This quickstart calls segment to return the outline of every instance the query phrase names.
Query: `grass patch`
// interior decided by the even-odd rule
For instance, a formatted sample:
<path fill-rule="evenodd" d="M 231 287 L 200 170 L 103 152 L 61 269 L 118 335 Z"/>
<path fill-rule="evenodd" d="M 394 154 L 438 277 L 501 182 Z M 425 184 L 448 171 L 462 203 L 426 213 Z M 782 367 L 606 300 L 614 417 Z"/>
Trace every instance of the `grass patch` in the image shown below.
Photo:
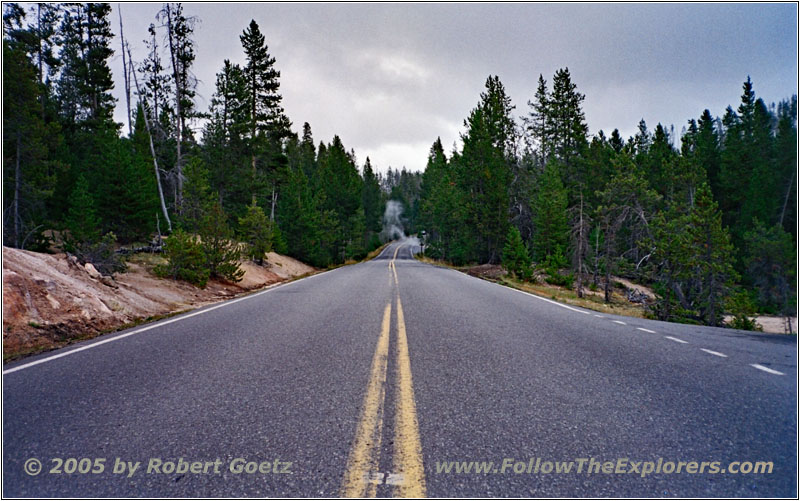
<path fill-rule="evenodd" d="M 387 242 L 367 254 L 361 261 L 362 262 L 368 261 L 373 259 L 379 255 L 391 242 Z"/>
<path fill-rule="evenodd" d="M 482 279 L 527 292 L 544 298 L 548 298 L 565 304 L 580 307 L 598 312 L 640 318 L 646 318 L 645 312 L 642 306 L 628 302 L 624 295 L 612 291 L 610 303 L 605 303 L 603 293 L 592 293 L 590 287 L 585 288 L 584 298 L 579 298 L 574 290 L 556 285 L 544 283 L 523 282 L 507 275 L 499 280 L 492 280 L 488 278 L 477 276 Z M 423 255 L 416 255 L 415 258 L 419 261 L 437 266 L 450 268 L 465 273 L 473 266 L 455 266 L 451 263 L 433 259 Z"/>
<path fill-rule="evenodd" d="M 167 264 L 168 260 L 160 254 L 142 252 L 127 256 L 126 261 L 130 263 L 138 264 L 143 266 L 150 271 L 157 266 Z"/>
<path fill-rule="evenodd" d="M 496 283 L 511 287 L 543 297 L 549 298 L 562 303 L 604 313 L 640 318 L 645 318 L 644 307 L 629 303 L 624 297 L 616 293 L 612 293 L 611 303 L 606 303 L 602 295 L 598 295 L 585 293 L 583 298 L 579 298 L 574 290 L 547 284 L 537 284 L 526 282 L 522 282 L 512 279 L 506 278 Z"/>

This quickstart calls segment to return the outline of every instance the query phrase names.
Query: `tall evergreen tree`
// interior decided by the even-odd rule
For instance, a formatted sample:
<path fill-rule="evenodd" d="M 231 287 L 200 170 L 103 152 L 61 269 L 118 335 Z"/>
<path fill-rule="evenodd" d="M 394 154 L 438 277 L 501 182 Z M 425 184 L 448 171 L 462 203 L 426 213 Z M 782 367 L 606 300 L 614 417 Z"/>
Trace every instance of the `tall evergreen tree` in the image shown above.
<path fill-rule="evenodd" d="M 367 230 L 376 233 L 380 232 L 382 211 L 381 206 L 381 194 L 379 180 L 372 168 L 369 157 L 367 157 L 363 170 L 362 207 L 364 211 L 365 223 Z"/>
<path fill-rule="evenodd" d="M 9 40 L 3 40 L 3 146 L 4 244 L 23 248 L 26 240 L 46 218 L 45 203 L 53 193 L 55 177 L 54 149 L 58 147 L 60 136 L 58 124 L 44 122 L 40 113 L 41 88 L 37 83 L 34 68 L 21 45 Z"/>
<path fill-rule="evenodd" d="M 270 174 L 271 194 L 271 219 L 274 219 L 274 208 L 277 198 L 277 187 L 282 173 L 278 172 L 281 162 L 275 158 L 281 155 L 281 141 L 288 137 L 291 124 L 285 115 L 281 105 L 282 97 L 278 92 L 280 87 L 280 73 L 274 66 L 276 59 L 269 54 L 265 38 L 255 20 L 251 21 L 240 37 L 247 61 L 244 71 L 246 86 L 250 128 L 249 135 L 250 139 L 252 174 L 255 188 L 259 185 L 258 164 L 259 157 L 264 157 L 266 171 Z M 258 196 L 254 190 L 253 197 Z"/>
<path fill-rule="evenodd" d="M 498 76 L 490 76 L 487 80 L 478 105 L 470 114 L 465 123 L 468 131 L 462 137 L 464 145 L 457 172 L 459 187 L 465 196 L 466 222 L 473 230 L 475 246 L 470 255 L 470 260 L 485 262 L 498 262 L 508 226 L 509 196 L 507 188 L 511 174 L 510 165 L 513 159 L 516 136 L 513 118 L 511 113 L 514 108 Z"/>
<path fill-rule="evenodd" d="M 534 217 L 534 229 L 533 242 L 534 258 L 537 262 L 542 263 L 560 247 L 563 251 L 566 247 L 569 231 L 567 194 L 561 179 L 557 161 L 552 158 L 540 179 L 536 196 L 532 206 Z"/>

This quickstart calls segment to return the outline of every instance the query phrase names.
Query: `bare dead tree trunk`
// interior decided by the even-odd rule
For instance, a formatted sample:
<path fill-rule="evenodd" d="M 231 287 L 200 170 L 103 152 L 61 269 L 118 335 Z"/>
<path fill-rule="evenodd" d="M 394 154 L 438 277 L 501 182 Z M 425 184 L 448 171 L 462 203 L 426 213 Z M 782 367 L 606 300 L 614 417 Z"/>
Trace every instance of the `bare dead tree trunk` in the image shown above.
<path fill-rule="evenodd" d="M 584 297 L 582 272 L 583 264 L 584 242 L 584 232 L 583 209 L 583 197 L 581 192 L 580 199 L 578 238 L 577 254 L 577 289 L 576 291 L 579 298 Z"/>
<path fill-rule="evenodd" d="M 130 93 L 130 78 L 128 62 L 126 56 L 124 35 L 123 32 L 123 23 L 121 13 L 121 7 L 118 3 L 118 8 L 120 28 L 120 39 L 122 50 L 123 73 L 124 79 L 127 114 L 129 133 L 129 137 L 131 137 L 133 133 L 131 116 Z"/>
<path fill-rule="evenodd" d="M 605 250 L 605 273 L 604 296 L 605 303 L 610 303 L 611 301 L 610 281 L 611 273 L 611 244 L 613 240 L 613 235 L 614 230 L 609 226 L 606 233 Z"/>
<path fill-rule="evenodd" d="M 599 254 L 599 226 L 595 231 L 596 235 L 595 252 L 594 258 L 593 283 L 596 287 L 598 283 Z"/>
<path fill-rule="evenodd" d="M 172 233 L 172 228 L 171 223 L 165 203 L 156 153 L 154 147 L 151 128 L 145 107 L 142 101 L 142 94 L 138 82 L 138 78 L 135 71 L 133 71 L 134 80 L 140 105 L 148 134 L 150 150 L 153 160 L 160 202 L 163 214 L 167 223 L 169 232 Z M 127 47 L 128 51 L 128 57 L 132 65 L 132 60 L 129 47 Z"/>
<path fill-rule="evenodd" d="M 783 223 L 788 202 L 791 191 L 793 186 L 795 182 L 796 171 L 797 170 L 793 169 L 790 181 L 787 188 L 781 213 L 779 221 L 779 225 L 783 226 Z"/>
<path fill-rule="evenodd" d="M 270 222 L 274 222 L 275 210 L 277 199 L 278 194 L 273 183 L 272 192 L 271 208 L 270 217 Z"/>
<path fill-rule="evenodd" d="M 175 84 L 176 108 L 176 130 L 177 134 L 176 147 L 176 180 L 175 203 L 176 209 L 180 214 L 180 208 L 182 204 L 183 181 L 182 168 L 182 136 L 183 132 L 181 98 L 184 90 L 183 88 L 179 70 L 173 29 L 172 14 L 172 9 L 168 2 L 165 7 L 165 11 L 167 16 L 167 29 L 170 55 L 173 69 L 173 77 Z"/>
<path fill-rule="evenodd" d="M 42 28 L 41 15 L 42 3 L 37 3 L 37 26 L 38 48 L 37 46 L 38 54 L 38 65 L 39 83 L 44 83 L 43 68 L 43 58 L 42 35 Z M 40 96 L 41 110 L 41 115 L 42 121 L 46 121 L 45 96 L 44 94 Z"/>
<path fill-rule="evenodd" d="M 20 159 L 21 151 L 21 135 L 17 131 L 16 144 L 15 173 L 14 194 L 14 199 L 13 203 L 14 209 L 14 244 L 15 248 L 19 247 L 20 224 L 19 209 L 19 203 L 21 180 L 20 181 L 21 173 Z"/>

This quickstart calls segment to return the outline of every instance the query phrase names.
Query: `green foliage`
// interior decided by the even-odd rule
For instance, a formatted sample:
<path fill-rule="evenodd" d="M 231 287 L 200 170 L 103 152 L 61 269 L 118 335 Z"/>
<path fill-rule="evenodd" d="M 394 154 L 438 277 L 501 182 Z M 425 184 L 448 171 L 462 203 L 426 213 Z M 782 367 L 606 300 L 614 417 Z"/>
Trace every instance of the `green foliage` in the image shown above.
<path fill-rule="evenodd" d="M 763 330 L 757 322 L 749 317 L 755 312 L 755 306 L 749 294 L 743 290 L 738 290 L 726 297 L 725 306 L 726 310 L 734 316 L 729 325 L 732 328 L 741 330 L 756 331 Z"/>
<path fill-rule="evenodd" d="M 724 309 L 743 311 L 742 300 L 730 295 L 736 284 L 753 297 L 757 311 L 790 314 L 796 305 L 797 96 L 771 107 L 756 96 L 751 79 L 744 82 L 740 104 L 727 109 L 720 121 L 708 110 L 689 122 L 681 139 L 660 124 L 650 131 L 643 119 L 636 134 L 625 142 L 616 128 L 607 139 L 601 130 L 588 142 L 582 95 L 566 67 L 554 73 L 551 91 L 541 74 L 522 137 L 518 136 L 511 99 L 497 76 L 489 76 L 476 106 L 465 120 L 461 145 L 446 155 L 439 139 L 432 144 L 424 174 L 389 168 L 383 175 L 367 158 L 360 175 L 355 155 L 338 136 L 316 147 L 308 123 L 295 135 L 281 105 L 280 74 L 257 22 L 251 21 L 240 37 L 245 65 L 223 61 L 207 114 L 196 109 L 191 67 L 196 55 L 192 36 L 195 20 L 174 3 L 164 8 L 149 32 L 146 57 L 141 67 L 142 99 L 131 138 L 122 138 L 114 119 L 110 9 L 108 4 L 40 4 L 34 20 L 18 4 L 4 4 L 3 83 L 3 244 L 45 250 L 45 230 L 65 228 L 66 247 L 97 263 L 113 258 L 114 233 L 122 243 L 146 238 L 154 231 L 161 187 L 179 227 L 200 237 L 177 232 L 171 238 L 174 265 L 163 274 L 203 284 L 211 276 L 240 278 L 229 217 L 248 245 L 248 256 L 260 260 L 268 246 L 321 268 L 360 257 L 378 246 L 382 216 L 388 199 L 401 202 L 406 233 L 426 232 L 426 254 L 458 264 L 499 261 L 525 278 L 526 246 L 552 283 L 567 284 L 577 272 L 581 287 L 586 271 L 592 272 L 591 289 L 603 274 L 608 295 L 613 274 L 651 282 L 660 297 L 654 311 L 662 319 L 718 325 Z M 167 22 L 173 27 L 175 60 L 163 61 L 162 32 Z M 150 150 L 151 136 L 163 183 L 157 187 Z M 201 116 L 205 119 L 201 139 L 194 138 L 190 121 Z M 573 256 L 571 271 L 565 255 Z"/>
<path fill-rule="evenodd" d="M 487 80 L 478 105 L 470 114 L 465 123 L 468 131 L 462 137 L 464 145 L 462 154 L 455 164 L 455 178 L 463 205 L 463 228 L 464 238 L 458 238 L 465 261 L 498 262 L 507 231 L 509 202 L 508 187 L 511 177 L 512 152 L 516 136 L 512 112 L 514 107 L 502 84 L 497 76 L 490 76 Z M 471 245 L 465 245 L 469 240 Z"/>
<path fill-rule="evenodd" d="M 531 260 L 527 250 L 522 240 L 519 230 L 515 227 L 511 226 L 508 233 L 502 255 L 502 266 L 516 277 L 525 281 L 530 280 L 532 275 Z"/>
<path fill-rule="evenodd" d="M 213 203 L 213 195 L 211 192 L 209 181 L 209 172 L 201 158 L 193 157 L 184 166 L 183 173 L 185 177 L 182 206 L 182 211 L 179 218 L 180 224 L 188 231 L 195 233 L 199 231 L 199 225 L 205 211 L 208 206 Z"/>
<path fill-rule="evenodd" d="M 682 318 L 702 322 L 708 325 L 721 325 L 724 302 L 738 276 L 733 268 L 733 250 L 727 230 L 722 227 L 721 214 L 707 184 L 703 184 L 698 191 L 695 205 L 687 214 L 674 211 L 669 215 L 660 212 L 654 222 L 655 229 L 654 256 L 659 268 L 657 276 L 662 292 L 657 307 L 659 318 L 663 320 Z"/>
<path fill-rule="evenodd" d="M 567 193 L 562 183 L 558 165 L 555 161 L 551 161 L 547 165 L 543 174 L 539 180 L 538 190 L 532 207 L 534 228 L 533 244 L 535 260 L 542 261 L 555 252 L 558 247 L 564 248 L 567 244 L 568 232 Z"/>
<path fill-rule="evenodd" d="M 207 267 L 210 277 L 217 277 L 236 282 L 241 280 L 244 274 L 239 265 L 241 254 L 240 244 L 233 240 L 233 234 L 227 222 L 227 217 L 220 204 L 215 202 L 206 211 L 201 221 L 199 231 L 200 245 L 204 253 Z"/>
<path fill-rule="evenodd" d="M 272 251 L 273 237 L 272 225 L 262 209 L 254 202 L 248 208 L 247 215 L 243 218 L 239 218 L 240 231 L 246 246 L 245 255 L 259 265 L 263 265 L 265 254 Z"/>
<path fill-rule="evenodd" d="M 210 273 L 206 263 L 207 259 L 202 247 L 195 237 L 179 229 L 167 238 L 164 249 L 165 256 L 167 260 L 166 264 L 157 266 L 154 271 L 160 276 L 177 280 L 183 280 L 202 288 L 206 286 Z"/>
<path fill-rule="evenodd" d="M 759 305 L 763 310 L 789 316 L 793 313 L 796 303 L 796 265 L 797 261 L 796 246 L 791 235 L 783 230 L 779 224 L 767 228 L 757 219 L 753 229 L 745 233 L 744 237 L 746 249 L 747 275 L 747 282 L 753 286 L 758 298 Z"/>
<path fill-rule="evenodd" d="M 567 267 L 569 263 L 568 259 L 565 254 L 562 246 L 557 244 L 552 253 L 547 255 L 544 263 L 545 277 L 545 281 L 550 284 L 571 288 L 574 277 L 573 273 L 562 274 L 561 270 Z"/>
<path fill-rule="evenodd" d="M 95 201 L 89 190 L 89 183 L 82 174 L 78 179 L 72 192 L 69 198 L 69 208 L 65 222 L 65 228 L 68 232 L 68 236 L 65 236 L 65 243 L 68 250 L 79 244 L 96 242 L 99 238 L 100 234 L 100 221 L 96 214 L 95 207 Z"/>

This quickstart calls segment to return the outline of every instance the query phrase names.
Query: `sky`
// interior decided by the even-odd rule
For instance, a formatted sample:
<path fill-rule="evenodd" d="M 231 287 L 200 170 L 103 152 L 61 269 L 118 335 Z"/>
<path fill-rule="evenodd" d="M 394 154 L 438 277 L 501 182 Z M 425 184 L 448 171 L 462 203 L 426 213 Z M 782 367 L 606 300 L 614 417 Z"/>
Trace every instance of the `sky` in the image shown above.
<path fill-rule="evenodd" d="M 744 80 L 750 75 L 756 94 L 770 104 L 798 93 L 798 52 L 797 5 L 789 3 L 619 4 L 604 3 L 458 4 L 184 3 L 184 13 L 200 18 L 195 31 L 196 48 L 197 108 L 205 112 L 214 90 L 215 76 L 225 60 L 245 64 L 239 36 L 252 19 L 258 23 L 279 71 L 284 108 L 297 133 L 309 121 L 316 143 L 340 136 L 346 148 L 355 150 L 360 167 L 367 156 L 380 172 L 393 168 L 424 169 L 430 147 L 438 136 L 450 152 L 464 131 L 464 120 L 477 104 L 488 76 L 498 74 L 515 106 L 516 118 L 528 113 L 540 73 L 550 83 L 558 68 L 568 67 L 579 92 L 586 95 L 583 106 L 591 134 L 618 128 L 625 138 L 634 134 L 641 118 L 653 129 L 657 123 L 674 126 L 677 136 L 690 118 L 698 118 L 706 107 L 716 116 L 722 116 L 727 106 L 738 107 Z M 125 34 L 137 62 L 144 58 L 147 29 L 162 4 L 155 3 L 113 3 L 112 28 L 119 33 L 118 10 L 122 11 Z M 115 40 L 112 67 L 115 76 L 116 120 L 126 123 L 119 40 Z"/>

